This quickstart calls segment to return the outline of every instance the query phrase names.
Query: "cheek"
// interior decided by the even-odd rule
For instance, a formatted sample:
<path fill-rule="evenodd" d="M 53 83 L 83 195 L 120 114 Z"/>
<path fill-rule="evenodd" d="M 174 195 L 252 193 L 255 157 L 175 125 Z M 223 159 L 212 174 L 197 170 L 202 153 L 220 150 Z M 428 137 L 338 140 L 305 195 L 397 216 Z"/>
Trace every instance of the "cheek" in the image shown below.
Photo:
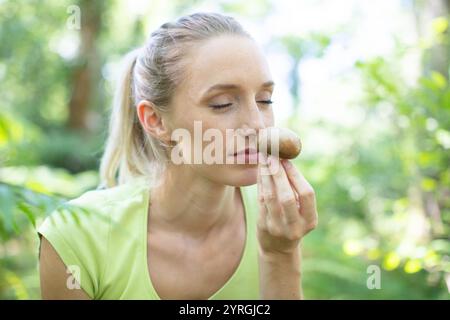
<path fill-rule="evenodd" d="M 264 122 L 266 127 L 269 127 L 274 126 L 274 117 L 273 110 L 271 109 L 265 112 L 264 113 Z"/>
<path fill-rule="evenodd" d="M 178 123 L 177 133 L 177 134 L 173 136 L 178 145 L 176 151 L 177 157 L 183 157 L 185 164 L 196 164 L 196 166 L 201 166 L 206 162 L 210 164 L 215 160 L 220 163 L 225 163 L 227 151 L 226 142 L 226 128 L 220 128 L 224 124 L 209 120 L 199 120 L 189 117 Z"/>

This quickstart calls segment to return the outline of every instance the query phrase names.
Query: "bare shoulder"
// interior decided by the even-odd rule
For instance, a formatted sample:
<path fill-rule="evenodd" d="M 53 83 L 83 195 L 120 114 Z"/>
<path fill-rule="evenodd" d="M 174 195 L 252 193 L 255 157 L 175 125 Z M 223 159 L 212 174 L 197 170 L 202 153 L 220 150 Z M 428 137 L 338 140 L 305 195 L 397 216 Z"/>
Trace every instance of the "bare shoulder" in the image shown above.
<path fill-rule="evenodd" d="M 67 269 L 64 263 L 49 241 L 42 236 L 39 260 L 40 279 L 41 293 L 42 299 L 48 300 L 49 299 L 56 300 L 61 299 L 88 300 L 90 298 L 79 285 L 72 286 L 68 286 L 68 283 L 73 284 L 73 278 L 70 278 L 71 274 L 67 272 Z"/>

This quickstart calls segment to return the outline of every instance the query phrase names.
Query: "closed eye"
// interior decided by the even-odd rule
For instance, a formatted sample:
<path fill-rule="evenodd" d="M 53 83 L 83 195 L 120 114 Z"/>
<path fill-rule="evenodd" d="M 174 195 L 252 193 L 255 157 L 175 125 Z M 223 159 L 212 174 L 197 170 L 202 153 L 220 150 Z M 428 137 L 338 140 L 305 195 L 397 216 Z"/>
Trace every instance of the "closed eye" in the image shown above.
<path fill-rule="evenodd" d="M 271 100 L 262 100 L 264 101 L 258 101 L 258 102 L 267 104 L 271 104 L 274 102 Z"/>
<path fill-rule="evenodd" d="M 227 103 L 229 104 L 215 105 L 211 105 L 210 107 L 214 109 L 220 109 L 225 108 L 232 105 L 231 103 Z"/>
<path fill-rule="evenodd" d="M 229 104 L 215 105 L 211 105 L 210 107 L 214 109 L 221 109 L 226 108 L 232 105 L 231 103 L 227 103 Z M 265 100 L 261 101 L 257 101 L 257 102 L 267 104 L 269 105 L 273 103 L 273 101 L 271 100 Z"/>

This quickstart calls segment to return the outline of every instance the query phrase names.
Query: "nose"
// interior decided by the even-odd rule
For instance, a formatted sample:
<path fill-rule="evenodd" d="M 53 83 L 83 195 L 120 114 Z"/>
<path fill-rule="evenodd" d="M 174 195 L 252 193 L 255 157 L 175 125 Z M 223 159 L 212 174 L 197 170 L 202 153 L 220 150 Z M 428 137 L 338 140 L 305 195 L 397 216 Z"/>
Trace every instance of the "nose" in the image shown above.
<path fill-rule="evenodd" d="M 259 133 L 259 130 L 265 128 L 266 126 L 262 112 L 259 109 L 258 105 L 255 103 L 248 109 L 243 112 L 242 117 L 243 122 L 241 127 L 242 129 L 242 134 L 247 137 L 248 136 L 254 135 Z"/>

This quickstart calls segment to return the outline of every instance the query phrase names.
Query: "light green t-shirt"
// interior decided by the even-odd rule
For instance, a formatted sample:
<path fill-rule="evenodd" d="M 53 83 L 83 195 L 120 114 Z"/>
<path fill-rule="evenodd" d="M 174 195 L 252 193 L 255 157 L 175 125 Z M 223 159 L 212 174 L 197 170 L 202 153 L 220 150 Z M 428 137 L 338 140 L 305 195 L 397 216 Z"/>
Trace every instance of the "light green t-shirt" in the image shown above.
<path fill-rule="evenodd" d="M 51 244 L 79 282 L 83 290 L 93 299 L 160 299 L 153 286 L 148 272 L 147 255 L 147 225 L 150 188 L 145 179 L 137 178 L 127 183 L 111 188 L 88 191 L 79 197 L 66 202 L 79 210 L 56 209 L 38 228 L 38 234 L 42 234 Z M 259 299 L 259 287 L 257 258 L 258 246 L 256 236 L 257 202 L 256 185 L 240 187 L 244 203 L 246 222 L 246 241 L 242 258 L 235 272 L 222 288 L 208 299 Z"/>

